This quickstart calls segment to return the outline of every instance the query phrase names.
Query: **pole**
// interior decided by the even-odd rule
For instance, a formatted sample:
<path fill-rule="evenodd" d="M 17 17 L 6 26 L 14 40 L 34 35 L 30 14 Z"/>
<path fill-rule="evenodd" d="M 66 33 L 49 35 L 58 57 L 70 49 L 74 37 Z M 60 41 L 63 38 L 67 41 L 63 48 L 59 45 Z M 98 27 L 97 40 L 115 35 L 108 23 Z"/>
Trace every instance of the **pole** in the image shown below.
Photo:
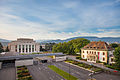
<path fill-rule="evenodd" d="M 69 80 L 70 80 L 70 63 L 69 65 Z"/>

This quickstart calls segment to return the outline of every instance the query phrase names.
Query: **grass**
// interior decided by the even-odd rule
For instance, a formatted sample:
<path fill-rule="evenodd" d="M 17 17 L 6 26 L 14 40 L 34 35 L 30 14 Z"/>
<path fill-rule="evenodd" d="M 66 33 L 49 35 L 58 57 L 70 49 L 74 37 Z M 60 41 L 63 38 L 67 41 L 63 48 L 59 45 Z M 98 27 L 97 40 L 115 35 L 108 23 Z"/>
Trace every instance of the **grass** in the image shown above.
<path fill-rule="evenodd" d="M 52 70 L 54 71 L 61 76 L 67 80 L 77 80 L 77 78 L 73 76 L 66 72 L 65 72 L 62 70 L 53 65 L 49 65 L 48 67 Z"/>
<path fill-rule="evenodd" d="M 26 55 L 37 54 L 43 54 L 41 53 L 28 53 L 30 54 L 26 53 L 19 53 L 22 55 Z"/>

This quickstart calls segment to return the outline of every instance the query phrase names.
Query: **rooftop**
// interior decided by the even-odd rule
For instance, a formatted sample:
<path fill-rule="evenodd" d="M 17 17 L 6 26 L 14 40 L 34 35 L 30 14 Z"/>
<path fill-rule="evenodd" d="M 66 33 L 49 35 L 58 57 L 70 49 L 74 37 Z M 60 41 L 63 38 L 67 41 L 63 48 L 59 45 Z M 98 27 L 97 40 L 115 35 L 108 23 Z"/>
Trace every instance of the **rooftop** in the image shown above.
<path fill-rule="evenodd" d="M 86 49 L 99 50 L 112 50 L 111 46 L 110 46 L 105 42 L 101 41 L 95 42 L 97 41 L 94 41 L 90 43 L 82 48 L 82 49 Z"/>

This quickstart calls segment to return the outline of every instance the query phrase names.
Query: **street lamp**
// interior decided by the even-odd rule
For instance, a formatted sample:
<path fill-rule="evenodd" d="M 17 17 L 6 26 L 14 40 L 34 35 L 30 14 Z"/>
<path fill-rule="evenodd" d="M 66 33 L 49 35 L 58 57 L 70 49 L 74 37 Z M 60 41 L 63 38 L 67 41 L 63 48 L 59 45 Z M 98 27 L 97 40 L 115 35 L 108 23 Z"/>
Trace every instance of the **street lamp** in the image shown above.
<path fill-rule="evenodd" d="M 89 74 L 90 78 L 90 79 L 87 80 L 97 80 L 93 78 L 94 72 L 92 70 L 94 69 L 91 68 L 91 73 Z M 90 66 L 93 67 L 93 64 L 90 64 Z"/>

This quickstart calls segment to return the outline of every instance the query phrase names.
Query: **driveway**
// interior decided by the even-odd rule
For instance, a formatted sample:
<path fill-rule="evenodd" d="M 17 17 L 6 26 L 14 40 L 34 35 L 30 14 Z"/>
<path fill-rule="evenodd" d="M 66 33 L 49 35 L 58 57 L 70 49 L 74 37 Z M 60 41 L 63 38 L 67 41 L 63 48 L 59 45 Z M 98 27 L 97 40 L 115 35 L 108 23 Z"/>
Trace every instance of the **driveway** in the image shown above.
<path fill-rule="evenodd" d="M 46 66 L 49 64 L 45 63 L 43 64 L 35 65 L 31 66 L 27 66 L 29 70 L 29 71 L 32 76 L 34 80 L 65 80 L 65 79 L 53 71 Z"/>
<path fill-rule="evenodd" d="M 6 68 L 2 68 L 0 71 L 0 80 L 16 80 L 16 72 L 15 67 L 8 67 Z"/>

